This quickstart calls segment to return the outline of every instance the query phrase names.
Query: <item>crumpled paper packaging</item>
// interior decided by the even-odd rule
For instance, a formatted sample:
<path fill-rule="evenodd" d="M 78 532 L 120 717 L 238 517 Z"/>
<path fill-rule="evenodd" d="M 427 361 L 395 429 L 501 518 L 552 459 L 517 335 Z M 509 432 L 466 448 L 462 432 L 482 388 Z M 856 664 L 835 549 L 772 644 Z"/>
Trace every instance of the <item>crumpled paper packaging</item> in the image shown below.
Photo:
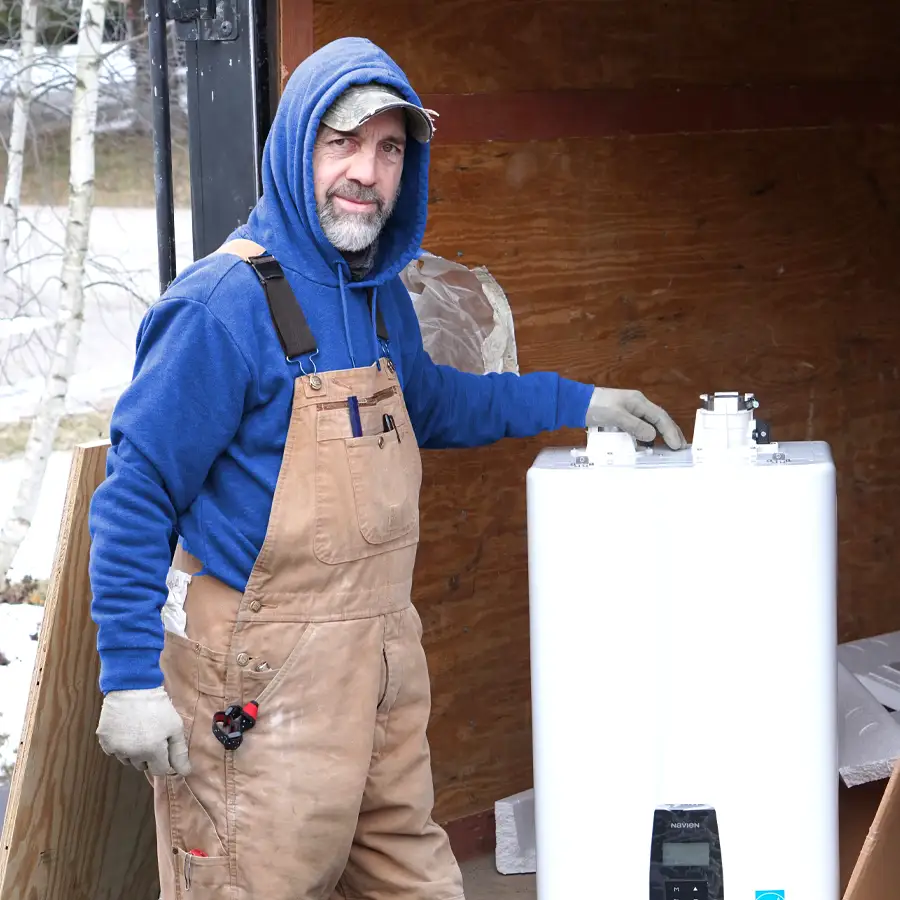
<path fill-rule="evenodd" d="M 507 298 L 501 287 L 485 267 L 473 268 L 424 252 L 402 271 L 400 277 L 410 294 L 420 325 L 424 348 L 434 362 L 477 374 L 508 372 L 519 374 L 512 314 Z"/>

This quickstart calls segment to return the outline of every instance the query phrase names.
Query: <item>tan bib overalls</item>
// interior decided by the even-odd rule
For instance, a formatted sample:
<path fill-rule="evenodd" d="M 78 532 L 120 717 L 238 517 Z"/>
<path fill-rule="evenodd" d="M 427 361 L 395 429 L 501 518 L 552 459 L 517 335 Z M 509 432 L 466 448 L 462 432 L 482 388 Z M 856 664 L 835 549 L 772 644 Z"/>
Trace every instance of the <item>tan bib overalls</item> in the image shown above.
<path fill-rule="evenodd" d="M 432 820 L 433 786 L 426 732 L 430 711 L 430 688 L 419 617 L 409 598 L 419 531 L 418 504 L 421 475 L 419 451 L 392 362 L 382 358 L 380 366 L 304 375 L 295 380 L 292 414 L 266 536 L 243 595 L 200 571 L 202 563 L 178 546 L 172 566 L 192 575 L 185 604 L 186 637 L 167 631 L 162 660 L 166 688 L 185 725 L 193 774 L 153 778 L 162 900 L 329 900 L 333 898 L 448 900 L 464 896 L 461 876 L 444 831 Z M 248 260 L 260 276 L 285 353 L 313 340 L 307 323 L 277 263 L 251 242 L 238 241 L 221 248 Z M 228 750 L 213 735 L 213 716 L 230 705 L 259 700 L 258 719 L 236 750 Z M 347 397 L 358 397 L 362 437 L 352 437 Z"/>

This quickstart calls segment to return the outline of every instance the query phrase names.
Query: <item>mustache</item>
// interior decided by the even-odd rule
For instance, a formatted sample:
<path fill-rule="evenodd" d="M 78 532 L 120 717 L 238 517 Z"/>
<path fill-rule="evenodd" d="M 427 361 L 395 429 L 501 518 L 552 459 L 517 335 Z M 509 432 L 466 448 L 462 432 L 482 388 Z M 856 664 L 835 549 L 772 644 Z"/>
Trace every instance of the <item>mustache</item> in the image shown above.
<path fill-rule="evenodd" d="M 383 211 L 384 205 L 384 201 L 374 187 L 367 187 L 355 182 L 345 180 L 329 189 L 326 194 L 326 199 L 330 199 L 337 196 L 359 202 L 375 203 L 379 212 Z"/>

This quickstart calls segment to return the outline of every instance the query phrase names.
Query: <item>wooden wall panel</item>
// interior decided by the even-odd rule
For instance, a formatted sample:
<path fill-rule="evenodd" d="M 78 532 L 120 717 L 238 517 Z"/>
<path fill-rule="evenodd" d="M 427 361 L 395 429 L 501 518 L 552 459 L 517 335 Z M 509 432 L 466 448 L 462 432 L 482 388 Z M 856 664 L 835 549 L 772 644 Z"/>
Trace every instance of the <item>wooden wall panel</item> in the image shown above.
<path fill-rule="evenodd" d="M 900 477 L 897 473 L 900 417 L 900 131 L 788 132 L 517 145 L 471 145 L 446 149 L 435 158 L 427 249 L 470 265 L 486 264 L 506 290 L 514 313 L 522 371 L 549 369 L 595 383 L 639 388 L 671 410 L 690 435 L 698 394 L 709 389 L 756 390 L 777 439 L 827 439 L 837 458 L 840 514 L 840 632 L 842 640 L 900 628 L 900 587 L 894 573 L 895 546 L 900 534 Z M 529 661 L 524 475 L 540 445 L 581 440 L 576 432 L 478 450 L 426 454 L 423 544 L 418 563 L 415 599 L 422 611 L 435 692 L 432 738 L 439 814 L 444 820 L 473 811 L 530 784 Z"/>
<path fill-rule="evenodd" d="M 374 3 L 315 0 L 315 43 L 317 47 L 341 36 L 358 35 L 370 38 L 394 56 L 420 93 L 445 93 L 577 89 L 687 83 L 726 84 L 895 79 L 900 71 L 900 6 L 893 0 L 866 0 L 857 4 L 825 0 L 759 0 L 755 2 L 640 0 L 437 0 L 425 3 L 409 0 Z"/>
<path fill-rule="evenodd" d="M 286 3 L 281 0 L 266 0 L 277 5 L 277 9 L 269 13 L 269 21 L 275 24 L 269 31 L 270 39 L 277 50 L 274 68 L 280 73 L 279 94 L 295 66 L 314 50 L 313 20 L 314 16 L 314 0 L 290 0 Z"/>
<path fill-rule="evenodd" d="M 887 128 L 799 129 L 844 121 L 868 103 L 857 123 L 898 121 L 894 91 L 900 82 L 900 5 L 893 0 L 819 0 L 672 3 L 661 0 L 446 0 L 425 4 L 396 0 L 379 4 L 314 0 L 312 47 L 344 35 L 366 35 L 392 54 L 423 95 L 444 95 L 448 118 L 434 145 L 427 249 L 471 265 L 486 264 L 499 279 L 513 304 L 522 370 L 555 369 L 576 378 L 639 388 L 671 409 L 689 434 L 698 392 L 732 388 L 757 391 L 779 437 L 828 439 L 837 457 L 840 497 L 840 632 L 842 640 L 900 627 L 900 593 L 891 562 L 900 519 L 896 445 L 900 435 L 900 132 Z M 422 612 L 433 685 L 432 746 L 438 818 L 445 821 L 482 809 L 531 783 L 528 614 L 524 474 L 541 445 L 581 440 L 576 432 L 478 450 L 426 454 L 422 538 L 414 597 Z M 569 122 L 547 124 L 548 110 L 576 105 L 583 95 L 589 116 L 615 105 L 606 133 L 625 131 L 627 136 L 603 140 L 573 112 Z M 679 122 L 657 91 L 683 86 L 680 108 L 690 121 Z M 797 85 L 820 114 L 802 115 L 790 85 Z M 284 71 L 296 66 L 305 32 L 293 51 L 282 43 Z M 531 123 L 513 129 L 511 107 Z M 497 112 L 507 116 L 498 129 L 484 126 Z M 293 15 L 285 4 L 282 26 L 290 29 Z M 309 0 L 297 23 L 307 29 Z"/>

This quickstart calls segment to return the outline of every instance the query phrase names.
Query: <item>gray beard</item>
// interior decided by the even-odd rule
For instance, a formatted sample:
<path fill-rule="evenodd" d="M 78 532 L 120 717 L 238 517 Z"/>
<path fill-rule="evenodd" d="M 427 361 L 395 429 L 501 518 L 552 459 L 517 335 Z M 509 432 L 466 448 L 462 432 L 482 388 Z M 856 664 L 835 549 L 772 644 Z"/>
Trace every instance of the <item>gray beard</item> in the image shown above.
<path fill-rule="evenodd" d="M 333 246 L 344 254 L 359 254 L 373 246 L 394 210 L 399 191 L 391 203 L 385 204 L 373 188 L 365 188 L 355 182 L 344 182 L 331 190 L 323 203 L 317 205 L 319 220 L 324 233 Z M 366 214 L 348 213 L 341 213 L 336 210 L 332 194 L 339 188 L 346 197 L 364 202 L 374 202 L 377 208 L 374 212 Z"/>
<path fill-rule="evenodd" d="M 339 251 L 353 253 L 361 252 L 371 245 L 381 232 L 386 220 L 380 211 L 366 215 L 351 213 L 342 214 L 336 211 L 332 200 L 329 198 L 319 209 L 320 224 L 327 238 Z"/>

